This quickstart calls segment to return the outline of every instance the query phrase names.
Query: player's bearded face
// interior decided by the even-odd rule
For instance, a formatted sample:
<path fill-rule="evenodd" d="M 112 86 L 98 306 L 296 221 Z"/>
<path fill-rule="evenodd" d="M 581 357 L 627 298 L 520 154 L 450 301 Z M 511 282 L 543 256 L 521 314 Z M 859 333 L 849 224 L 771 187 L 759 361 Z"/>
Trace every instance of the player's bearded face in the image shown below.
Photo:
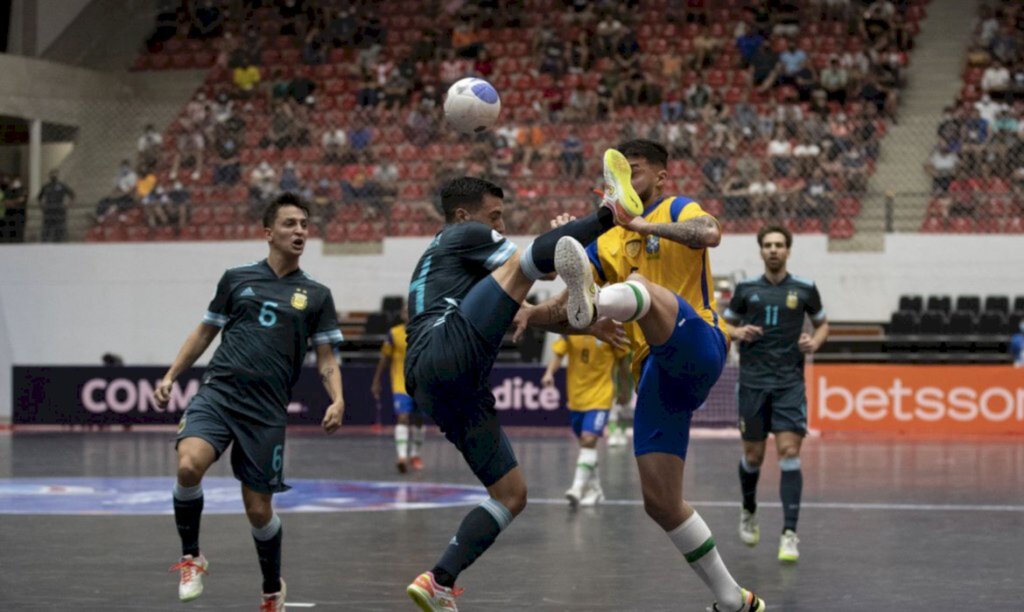
<path fill-rule="evenodd" d="M 303 253 L 308 234 L 308 219 L 303 211 L 297 207 L 291 206 L 284 206 L 279 209 L 273 226 L 270 230 L 269 240 L 271 248 L 287 255 L 298 256 Z"/>
<path fill-rule="evenodd" d="M 660 184 L 665 179 L 666 170 L 652 165 L 646 160 L 641 158 L 634 158 L 629 160 L 632 173 L 631 182 L 634 189 L 645 204 L 650 203 L 660 192 Z"/>
<path fill-rule="evenodd" d="M 763 237 L 761 248 L 761 255 L 767 269 L 771 272 L 777 272 L 784 268 L 789 254 L 789 249 L 786 245 L 785 237 L 781 234 L 775 233 L 769 233 Z"/>

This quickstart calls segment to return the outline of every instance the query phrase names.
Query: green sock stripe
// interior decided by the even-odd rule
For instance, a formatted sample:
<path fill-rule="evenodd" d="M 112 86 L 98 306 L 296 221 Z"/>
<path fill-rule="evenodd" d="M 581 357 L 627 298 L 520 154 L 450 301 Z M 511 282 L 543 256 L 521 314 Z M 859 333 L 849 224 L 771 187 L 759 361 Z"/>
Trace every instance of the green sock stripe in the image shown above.
<path fill-rule="evenodd" d="M 629 319 L 630 322 L 636 319 L 642 311 L 644 303 L 642 295 L 638 288 L 632 283 L 627 282 L 626 284 L 633 292 L 635 296 L 637 303 L 637 307 L 633 315 Z"/>
<path fill-rule="evenodd" d="M 579 463 L 578 462 L 577 467 L 581 467 L 589 469 L 594 469 L 596 466 L 596 464 Z"/>
<path fill-rule="evenodd" d="M 691 564 L 697 561 L 713 549 L 715 548 L 715 542 L 713 537 L 709 537 L 700 547 L 684 555 L 687 562 Z"/>

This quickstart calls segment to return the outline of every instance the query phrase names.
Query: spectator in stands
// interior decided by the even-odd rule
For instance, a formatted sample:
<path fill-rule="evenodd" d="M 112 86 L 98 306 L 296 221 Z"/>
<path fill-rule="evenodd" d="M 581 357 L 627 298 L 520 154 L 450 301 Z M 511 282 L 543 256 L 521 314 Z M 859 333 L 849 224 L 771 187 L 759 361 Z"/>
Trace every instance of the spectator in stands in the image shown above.
<path fill-rule="evenodd" d="M 191 2 L 192 10 L 191 28 L 189 34 L 190 38 L 206 39 L 218 37 L 223 33 L 224 17 L 220 9 L 213 0 L 195 0 Z"/>
<path fill-rule="evenodd" d="M 693 53 L 690 63 L 690 67 L 695 70 L 701 71 L 713 65 L 715 60 L 715 55 L 722 46 L 724 42 L 719 38 L 714 36 L 706 24 L 702 24 L 693 39 Z"/>
<path fill-rule="evenodd" d="M 800 216 L 804 218 L 819 219 L 823 228 L 827 230 L 830 223 L 834 206 L 832 188 L 828 181 L 824 171 L 821 167 L 815 167 L 808 180 L 804 184 L 801 203 Z"/>
<path fill-rule="evenodd" d="M 276 194 L 276 173 L 267 160 L 262 160 L 250 173 L 249 189 L 250 195 L 250 216 L 257 218 L 262 212 L 265 206 Z"/>
<path fill-rule="evenodd" d="M 739 52 L 741 61 L 741 67 L 746 67 L 752 64 L 757 53 L 763 50 L 766 40 L 758 30 L 751 28 L 747 28 L 736 40 L 736 46 Z"/>
<path fill-rule="evenodd" d="M 585 83 L 579 82 L 569 94 L 565 109 L 562 114 L 563 120 L 569 122 L 575 122 L 592 121 L 596 112 L 596 107 L 597 101 L 596 94 L 587 87 Z"/>
<path fill-rule="evenodd" d="M 152 195 L 157 185 L 157 178 L 153 170 L 139 166 L 137 173 L 138 178 L 135 184 L 134 197 L 134 202 L 142 203 Z"/>
<path fill-rule="evenodd" d="M 760 48 L 754 52 L 748 62 L 749 68 L 749 81 L 752 86 L 760 92 L 764 92 L 773 85 L 776 74 L 776 67 L 778 63 L 777 55 L 769 48 Z"/>
<path fill-rule="evenodd" d="M 172 160 L 170 176 L 175 179 L 182 166 L 193 168 L 192 179 L 197 181 L 201 174 L 203 166 L 205 143 L 205 138 L 203 129 L 184 116 L 180 121 L 180 129 L 175 137 L 175 152 Z"/>
<path fill-rule="evenodd" d="M 794 218 L 801 208 L 803 195 L 806 188 L 806 181 L 800 174 L 800 167 L 793 163 L 785 175 L 776 178 L 777 192 L 775 198 L 777 206 L 777 214 L 783 218 Z"/>
<path fill-rule="evenodd" d="M 577 136 L 575 132 L 570 130 L 566 135 L 562 142 L 561 158 L 565 175 L 575 179 L 580 179 L 584 172 L 584 149 L 582 140 Z"/>
<path fill-rule="evenodd" d="M 269 124 L 268 133 L 260 140 L 260 146 L 264 149 L 274 145 L 281 150 L 295 145 L 296 133 L 296 128 L 293 111 L 290 104 L 286 102 L 278 102 L 274 106 Z"/>
<path fill-rule="evenodd" d="M 138 175 L 133 168 L 129 160 L 125 159 L 121 161 L 111 194 L 103 198 L 98 202 L 95 215 L 98 223 L 102 223 L 112 214 L 122 212 L 134 206 L 136 202 L 135 197 L 136 185 L 138 181 Z"/>
<path fill-rule="evenodd" d="M 170 210 L 171 202 L 169 196 L 162 187 L 156 186 L 150 193 L 140 199 L 140 203 L 146 220 L 147 226 L 151 229 L 170 225 Z"/>
<path fill-rule="evenodd" d="M 960 161 L 959 156 L 947 143 L 940 143 L 934 150 L 925 166 L 926 170 L 933 179 L 933 193 L 945 193 L 955 176 Z"/>
<path fill-rule="evenodd" d="M 879 113 L 883 114 L 887 117 L 894 121 L 897 120 L 895 114 L 898 102 L 896 90 L 888 88 L 878 82 L 875 76 L 869 72 L 864 78 L 857 96 L 863 102 L 874 105 Z"/>
<path fill-rule="evenodd" d="M 723 197 L 723 218 L 728 219 L 736 219 L 749 218 L 751 214 L 750 201 L 750 181 L 739 172 L 734 172 L 726 178 L 721 192 Z"/>
<path fill-rule="evenodd" d="M 49 181 L 42 188 L 37 197 L 43 214 L 42 242 L 64 242 L 67 238 L 67 208 L 74 203 L 75 195 L 73 190 L 60 180 L 57 170 L 51 170 Z"/>
<path fill-rule="evenodd" d="M 26 219 L 27 192 L 18 176 L 4 181 L 0 188 L 0 209 L 3 215 L 0 219 L 0 243 L 20 243 L 24 241 L 24 230 Z"/>
<path fill-rule="evenodd" d="M 622 32 L 625 28 L 621 22 L 608 10 L 598 23 L 595 30 L 596 36 L 596 50 L 598 57 L 610 57 L 615 49 Z"/>
<path fill-rule="evenodd" d="M 356 14 L 354 5 L 348 4 L 345 6 L 335 10 L 329 23 L 326 32 L 333 46 L 337 48 L 341 48 L 348 47 L 353 44 L 356 34 L 358 26 L 358 20 Z M 432 56 L 432 51 L 421 58 L 425 59 Z"/>
<path fill-rule="evenodd" d="M 805 50 L 799 48 L 794 38 L 788 38 L 786 49 L 781 52 L 778 57 L 779 67 L 780 71 L 775 84 L 786 85 L 795 85 L 797 73 L 801 71 L 808 63 L 808 56 Z"/>
<path fill-rule="evenodd" d="M 705 190 L 713 194 L 721 193 L 728 168 L 728 153 L 723 147 L 711 147 L 709 150 L 702 168 Z"/>
<path fill-rule="evenodd" d="M 342 194 L 343 202 L 347 205 L 356 204 L 369 215 L 375 217 L 380 216 L 382 204 L 377 186 L 373 181 L 368 181 L 364 172 L 360 171 L 351 180 L 345 179 L 341 181 Z"/>
<path fill-rule="evenodd" d="M 346 162 L 349 156 L 348 147 L 348 138 L 344 129 L 329 125 L 324 131 L 321 137 L 321 147 L 324 152 L 324 162 L 337 164 Z"/>
<path fill-rule="evenodd" d="M 961 160 L 969 169 L 973 169 L 978 162 L 982 151 L 989 141 L 990 131 L 990 123 L 982 117 L 978 108 L 973 108 L 970 113 L 964 125 L 963 138 L 961 149 Z"/>
<path fill-rule="evenodd" d="M 336 202 L 332 196 L 330 180 L 322 177 L 305 199 L 311 204 L 310 218 L 311 222 L 315 224 L 323 230 L 325 230 L 329 222 L 333 219 L 336 208 Z"/>
<path fill-rule="evenodd" d="M 820 78 L 820 83 L 822 88 L 825 92 L 828 100 L 836 102 L 845 106 L 847 94 L 847 88 L 849 84 L 849 75 L 846 69 L 841 66 L 838 57 L 834 55 L 830 57 L 828 66 L 821 71 Z"/>
<path fill-rule="evenodd" d="M 775 176 L 782 176 L 788 173 L 792 162 L 793 148 L 788 136 L 786 128 L 782 125 L 777 124 L 773 135 L 767 146 L 766 152 L 774 170 Z"/>
<path fill-rule="evenodd" d="M 178 23 L 177 7 L 182 3 L 171 0 L 162 0 L 157 3 L 154 29 L 146 41 L 147 50 L 151 53 L 156 53 L 160 51 L 163 43 L 177 35 Z"/>
<path fill-rule="evenodd" d="M 238 89 L 238 93 L 243 96 L 247 96 L 251 94 L 259 84 L 261 79 L 261 72 L 259 66 L 249 62 L 245 65 L 234 68 L 232 75 L 233 82 Z"/>
<path fill-rule="evenodd" d="M 566 56 L 569 72 L 573 74 L 583 74 L 591 69 L 593 62 L 593 54 L 591 50 L 592 46 L 589 32 L 585 29 L 581 29 L 575 40 L 571 40 L 566 51 Z M 666 57 L 662 62 L 666 62 L 670 59 Z"/>
<path fill-rule="evenodd" d="M 162 135 L 154 129 L 153 124 L 147 124 L 144 129 L 143 133 L 138 140 L 137 146 L 138 150 L 140 163 L 146 166 L 154 166 L 158 161 L 159 149 L 163 142 Z"/>
<path fill-rule="evenodd" d="M 1011 24 L 1003 23 L 996 34 L 993 38 L 990 47 L 990 51 L 995 58 L 1005 64 L 1014 64 L 1020 57 L 1020 41 L 1014 32 Z"/>
<path fill-rule="evenodd" d="M 305 65 L 320 65 L 325 63 L 327 58 L 327 51 L 325 38 L 325 34 L 317 27 L 311 27 L 307 33 L 303 42 L 302 53 L 302 60 Z"/>
<path fill-rule="evenodd" d="M 241 165 L 240 152 L 241 146 L 236 136 L 229 130 L 225 128 L 217 129 L 217 137 L 216 146 L 218 157 L 217 165 L 214 171 L 214 183 L 218 185 L 235 185 L 241 178 Z"/>
<path fill-rule="evenodd" d="M 354 113 L 348 134 L 348 138 L 349 146 L 356 160 L 362 160 L 368 152 L 373 142 L 374 133 L 368 124 L 368 115 L 364 112 Z"/>
<path fill-rule="evenodd" d="M 364 69 L 360 69 L 360 86 L 356 93 L 357 104 L 361 107 L 366 108 L 370 108 L 374 107 L 379 103 L 382 92 L 379 88 L 376 77 L 372 71 Z"/>
<path fill-rule="evenodd" d="M 562 46 L 562 43 L 556 38 L 552 37 L 545 42 L 541 50 L 540 64 L 538 70 L 539 74 L 549 74 L 556 79 L 559 79 L 567 72 L 568 68 L 566 53 Z"/>
<path fill-rule="evenodd" d="M 775 208 L 774 197 L 778 190 L 776 183 L 758 172 L 758 176 L 750 184 L 748 190 L 750 201 L 751 214 L 755 219 L 766 220 L 772 219 L 775 215 Z"/>
<path fill-rule="evenodd" d="M 456 56 L 454 50 L 448 49 L 444 53 L 439 72 L 440 83 L 439 84 L 440 90 L 447 91 L 450 86 L 465 75 L 466 71 L 466 61 Z"/>
<path fill-rule="evenodd" d="M 301 192 L 302 188 L 301 178 L 294 162 L 288 159 L 283 167 L 278 184 L 279 192 L 288 192 L 297 194 Z"/>
<path fill-rule="evenodd" d="M 702 73 L 698 73 L 695 82 L 685 91 L 685 99 L 686 107 L 689 112 L 699 112 L 703 107 L 709 103 L 711 96 L 711 89 L 705 83 L 704 78 Z"/>
<path fill-rule="evenodd" d="M 190 205 L 191 194 L 184 186 L 181 181 L 174 181 L 172 187 L 167 194 L 169 201 L 168 210 L 171 221 L 176 223 L 180 231 L 188 224 L 191 210 Z"/>
<path fill-rule="evenodd" d="M 987 122 L 994 123 L 997 116 L 1000 111 L 1006 108 L 1005 105 L 992 99 L 988 94 L 982 96 L 980 100 L 974 104 L 974 107 Z"/>
<path fill-rule="evenodd" d="M 398 191 L 399 169 L 396 163 L 389 156 L 377 162 L 374 166 L 372 177 L 380 196 L 386 199 L 394 199 L 397 195 Z"/>

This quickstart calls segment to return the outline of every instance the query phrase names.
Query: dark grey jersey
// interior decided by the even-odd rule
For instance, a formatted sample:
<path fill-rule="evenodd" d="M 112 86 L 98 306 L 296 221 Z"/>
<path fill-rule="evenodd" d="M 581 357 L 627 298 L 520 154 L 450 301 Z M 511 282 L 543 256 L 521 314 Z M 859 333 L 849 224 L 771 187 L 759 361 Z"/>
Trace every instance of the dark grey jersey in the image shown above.
<path fill-rule="evenodd" d="M 810 280 L 788 274 L 778 285 L 771 284 L 763 275 L 758 278 L 738 283 L 725 315 L 726 320 L 736 326 L 751 324 L 763 327 L 763 336 L 751 342 L 740 342 L 740 383 L 745 386 L 759 388 L 783 388 L 803 382 L 804 355 L 799 350 L 798 341 L 803 329 L 806 314 L 816 323 L 824 321 L 826 316 L 816 284 Z"/>
<path fill-rule="evenodd" d="M 416 266 L 411 280 L 408 304 L 410 319 L 407 325 L 409 350 L 412 354 L 423 332 L 440 320 L 450 308 L 456 308 L 473 286 L 507 261 L 516 252 L 516 245 L 487 225 L 472 221 L 445 226 L 434 238 Z"/>
<path fill-rule="evenodd" d="M 203 382 L 234 400 L 229 408 L 268 425 L 284 425 L 292 388 L 298 379 L 304 359 L 311 345 L 338 344 L 344 341 L 337 322 L 334 303 L 330 290 L 299 269 L 279 279 L 266 260 L 230 269 L 223 274 L 203 322 L 223 329 L 221 342 L 208 367 Z"/>

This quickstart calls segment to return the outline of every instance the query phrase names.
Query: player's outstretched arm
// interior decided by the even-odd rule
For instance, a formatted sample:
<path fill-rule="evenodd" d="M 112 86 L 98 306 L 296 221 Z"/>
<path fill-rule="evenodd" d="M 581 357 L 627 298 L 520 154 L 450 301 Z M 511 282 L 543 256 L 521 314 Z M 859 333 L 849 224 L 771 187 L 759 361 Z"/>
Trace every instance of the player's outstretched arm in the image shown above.
<path fill-rule="evenodd" d="M 188 336 L 171 366 L 155 390 L 154 397 L 160 407 L 166 407 L 169 401 L 172 387 L 175 380 L 180 374 L 191 367 L 199 357 L 203 354 L 222 328 L 204 323 L 200 323 Z"/>
<path fill-rule="evenodd" d="M 345 408 L 339 362 L 334 354 L 333 346 L 329 344 L 322 344 L 316 346 L 317 367 L 324 385 L 332 402 L 328 407 L 321 425 L 327 434 L 333 433 L 341 426 Z"/>
<path fill-rule="evenodd" d="M 694 249 L 717 247 L 721 241 L 721 229 L 716 219 L 709 215 L 701 215 L 680 221 L 669 223 L 652 223 L 641 217 L 634 218 L 627 227 L 643 235 L 655 235 L 684 245 Z"/>

